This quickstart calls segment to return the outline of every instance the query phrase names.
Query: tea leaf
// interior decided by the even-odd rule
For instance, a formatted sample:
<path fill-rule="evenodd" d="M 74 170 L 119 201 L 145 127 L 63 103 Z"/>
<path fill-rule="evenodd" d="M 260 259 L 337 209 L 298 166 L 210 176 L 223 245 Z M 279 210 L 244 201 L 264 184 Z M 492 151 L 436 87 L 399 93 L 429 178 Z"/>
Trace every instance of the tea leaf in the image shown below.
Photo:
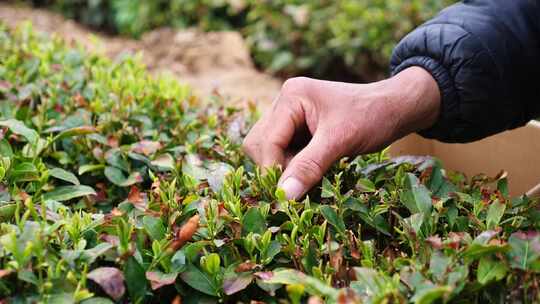
<path fill-rule="evenodd" d="M 324 205 L 320 207 L 320 209 L 321 213 L 328 222 L 329 223 L 336 228 L 339 233 L 345 233 L 345 225 L 342 218 L 338 216 L 338 215 L 334 208 L 331 207 L 327 205 Z"/>
<path fill-rule="evenodd" d="M 510 250 L 508 253 L 511 267 L 526 270 L 540 271 L 540 234 L 536 232 L 524 233 L 526 232 L 516 232 L 511 235 L 508 240 L 508 244 L 510 245 Z"/>
<path fill-rule="evenodd" d="M 158 218 L 150 216 L 144 216 L 143 219 L 143 225 L 148 234 L 151 238 L 152 240 L 156 240 L 158 241 L 162 240 L 165 236 L 166 230 L 162 221 L 160 218 Z"/>
<path fill-rule="evenodd" d="M 266 222 L 259 209 L 255 207 L 252 207 L 247 210 L 242 220 L 242 225 L 244 233 L 246 234 L 250 232 L 261 234 L 265 232 L 267 228 L 266 226 Z"/>
<path fill-rule="evenodd" d="M 70 137 L 77 136 L 92 134 L 97 132 L 96 128 L 92 126 L 78 126 L 80 127 L 76 127 L 61 131 L 54 139 L 54 141 L 59 140 Z"/>
<path fill-rule="evenodd" d="M 60 201 L 66 201 L 75 198 L 90 195 L 97 195 L 94 189 L 88 186 L 82 185 L 74 185 L 70 186 L 64 186 L 55 188 L 53 191 L 45 193 L 43 196 L 44 201 L 50 200 L 62 202 Z"/>
<path fill-rule="evenodd" d="M 178 273 L 163 273 L 159 271 L 150 271 L 146 272 L 146 277 L 150 282 L 152 290 L 156 290 L 164 286 L 174 284 L 178 275 Z"/>
<path fill-rule="evenodd" d="M 144 269 L 142 267 L 133 256 L 129 256 L 124 267 L 124 273 L 126 281 L 127 288 L 131 299 L 133 299 L 133 302 L 137 302 L 141 300 L 145 297 L 147 290 L 147 282 Z"/>
<path fill-rule="evenodd" d="M 166 153 L 166 154 L 159 155 L 155 160 L 151 161 L 151 164 L 157 167 L 161 170 L 166 171 L 170 171 L 174 169 L 174 160 L 172 156 L 170 154 Z"/>
<path fill-rule="evenodd" d="M 88 273 L 87 277 L 95 282 L 113 299 L 118 300 L 124 295 L 125 291 L 124 281 L 124 277 L 122 272 L 116 268 L 112 267 L 102 267 L 95 269 Z"/>
<path fill-rule="evenodd" d="M 181 279 L 187 284 L 193 288 L 208 295 L 217 296 L 218 294 L 219 287 L 215 285 L 212 279 L 206 274 L 200 270 L 200 269 L 193 265 L 188 265 L 185 271 L 180 274 Z"/>
<path fill-rule="evenodd" d="M 357 181 L 357 188 L 362 192 L 371 193 L 376 192 L 376 188 L 374 183 L 371 180 L 362 178 Z"/>
<path fill-rule="evenodd" d="M 21 121 L 14 119 L 10 119 L 6 120 L 0 120 L 0 126 L 3 126 L 8 128 L 11 132 L 15 134 L 20 135 L 27 139 L 28 142 L 32 144 L 36 144 L 39 138 L 39 134 L 33 129 L 29 128 Z"/>
<path fill-rule="evenodd" d="M 487 229 L 492 229 L 496 228 L 499 224 L 504 214 L 506 208 L 506 204 L 503 202 L 498 201 L 500 200 L 496 200 L 489 206 L 486 219 Z"/>
<path fill-rule="evenodd" d="M 505 264 L 487 257 L 485 257 L 480 259 L 478 266 L 477 273 L 477 279 L 480 284 L 484 285 L 494 280 L 501 280 L 506 274 L 508 269 Z"/>
<path fill-rule="evenodd" d="M 226 295 L 231 295 L 245 289 L 253 281 L 254 277 L 251 273 L 241 273 L 229 272 L 224 279 L 223 285 L 223 289 Z"/>
<path fill-rule="evenodd" d="M 54 168 L 50 170 L 49 169 L 49 174 L 54 177 L 61 180 L 66 181 L 75 185 L 80 185 L 80 183 L 77 177 L 72 173 L 63 169 L 59 168 Z"/>
<path fill-rule="evenodd" d="M 402 193 L 401 198 L 403 203 L 409 210 L 413 214 L 417 213 L 421 213 L 425 216 L 430 215 L 432 207 L 432 201 L 429 192 L 425 186 L 421 184 L 416 176 L 410 173 L 408 173 L 406 178 L 408 190 Z"/>
<path fill-rule="evenodd" d="M 142 178 L 139 172 L 134 172 L 130 174 L 127 178 L 125 176 L 121 170 L 115 167 L 107 166 L 105 169 L 104 173 L 108 180 L 114 184 L 121 187 L 127 187 L 133 185 L 142 181 Z"/>
<path fill-rule="evenodd" d="M 13 170 L 11 172 L 11 179 L 15 182 L 33 181 L 38 180 L 40 175 L 38 170 L 34 164 L 29 162 L 24 162 L 18 164 L 14 166 Z"/>

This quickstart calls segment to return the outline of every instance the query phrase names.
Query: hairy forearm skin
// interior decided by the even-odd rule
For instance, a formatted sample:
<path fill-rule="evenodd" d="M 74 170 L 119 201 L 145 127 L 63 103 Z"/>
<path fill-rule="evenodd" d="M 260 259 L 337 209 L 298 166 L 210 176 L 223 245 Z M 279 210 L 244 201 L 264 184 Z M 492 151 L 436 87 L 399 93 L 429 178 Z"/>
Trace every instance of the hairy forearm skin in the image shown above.
<path fill-rule="evenodd" d="M 388 106 L 388 110 L 390 114 L 395 120 L 396 126 L 393 140 L 396 140 L 408 134 L 426 129 L 434 125 L 439 116 L 441 99 L 440 92 L 437 84 L 432 75 L 422 68 L 418 67 L 411 67 L 389 79 L 380 81 L 389 99 Z"/>

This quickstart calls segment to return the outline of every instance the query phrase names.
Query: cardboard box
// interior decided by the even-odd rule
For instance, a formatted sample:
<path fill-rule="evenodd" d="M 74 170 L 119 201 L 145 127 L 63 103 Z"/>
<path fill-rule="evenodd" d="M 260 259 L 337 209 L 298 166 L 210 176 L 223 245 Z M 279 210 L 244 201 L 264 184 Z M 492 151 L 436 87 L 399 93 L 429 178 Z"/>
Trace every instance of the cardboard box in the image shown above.
<path fill-rule="evenodd" d="M 477 142 L 466 144 L 447 144 L 432 140 L 427 140 L 415 134 L 406 137 L 398 141 L 391 146 L 390 152 L 391 156 L 408 155 L 429 155 L 439 158 L 444 164 L 445 168 L 465 173 L 469 177 L 480 173 L 484 173 L 490 176 L 494 176 L 502 170 L 508 171 L 509 190 L 512 195 L 520 195 L 528 192 L 540 196 L 540 122 L 533 121 L 523 127 L 492 136 Z"/>

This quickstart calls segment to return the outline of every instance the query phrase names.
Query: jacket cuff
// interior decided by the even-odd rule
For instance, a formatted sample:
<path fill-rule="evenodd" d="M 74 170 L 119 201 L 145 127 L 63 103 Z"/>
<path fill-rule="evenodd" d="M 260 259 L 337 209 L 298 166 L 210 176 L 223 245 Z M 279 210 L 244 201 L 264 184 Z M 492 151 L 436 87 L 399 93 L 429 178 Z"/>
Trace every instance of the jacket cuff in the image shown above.
<path fill-rule="evenodd" d="M 424 69 L 431 74 L 436 81 L 438 85 L 441 96 L 440 114 L 435 124 L 429 128 L 417 132 L 422 136 L 430 139 L 435 138 L 448 137 L 449 133 L 457 134 L 461 133 L 460 126 L 456 126 L 456 121 L 459 121 L 460 114 L 459 107 L 459 98 L 454 86 L 454 84 L 449 72 L 440 62 L 432 58 L 423 56 L 414 56 L 406 59 L 397 65 L 392 67 L 391 75 L 393 76 L 410 67 L 416 66 Z"/>

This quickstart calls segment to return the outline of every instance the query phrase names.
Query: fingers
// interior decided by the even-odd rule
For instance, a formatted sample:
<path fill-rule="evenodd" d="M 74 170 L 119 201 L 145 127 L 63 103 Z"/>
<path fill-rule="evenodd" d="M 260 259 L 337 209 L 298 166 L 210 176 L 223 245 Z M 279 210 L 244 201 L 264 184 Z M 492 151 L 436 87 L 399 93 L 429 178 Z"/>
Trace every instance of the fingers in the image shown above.
<path fill-rule="evenodd" d="M 257 164 L 263 167 L 269 167 L 275 165 L 285 166 L 286 159 L 285 152 L 287 148 L 292 140 L 299 125 L 302 125 L 304 120 L 304 114 L 299 102 L 293 100 L 285 94 L 281 94 L 276 101 L 274 107 L 261 118 L 255 125 L 244 140 L 243 148 L 247 155 L 253 159 Z"/>
<path fill-rule="evenodd" d="M 280 180 L 279 185 L 285 192 L 288 199 L 297 199 L 304 195 L 307 191 L 319 182 L 325 173 L 335 161 L 339 159 L 342 155 L 341 151 L 332 145 L 329 139 L 332 138 L 321 131 L 316 133 L 313 138 L 306 147 L 302 150 L 294 157 L 290 161 Z"/>

